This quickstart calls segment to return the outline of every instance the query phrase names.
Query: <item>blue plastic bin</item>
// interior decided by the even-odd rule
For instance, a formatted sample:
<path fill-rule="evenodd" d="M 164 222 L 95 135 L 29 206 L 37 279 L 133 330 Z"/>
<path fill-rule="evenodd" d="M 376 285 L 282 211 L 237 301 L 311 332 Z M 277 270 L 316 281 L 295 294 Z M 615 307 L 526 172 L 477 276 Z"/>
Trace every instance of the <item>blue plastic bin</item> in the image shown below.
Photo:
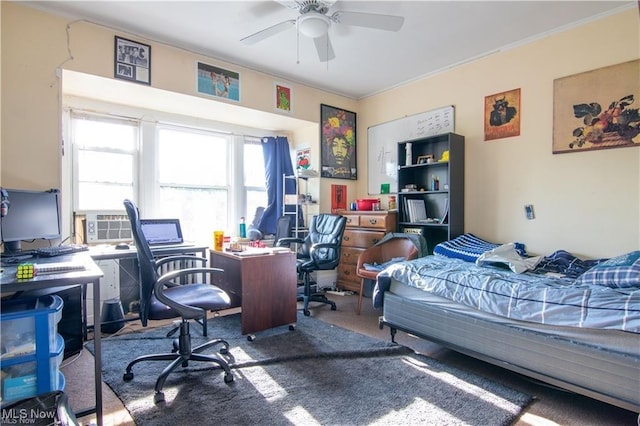
<path fill-rule="evenodd" d="M 48 295 L 40 297 L 10 300 L 2 303 L 0 318 L 1 337 L 0 346 L 0 359 L 2 404 L 20 399 L 34 396 L 64 388 L 64 378 L 58 369 L 64 356 L 64 340 L 57 332 L 57 325 L 60 320 L 63 302 L 58 295 Z"/>

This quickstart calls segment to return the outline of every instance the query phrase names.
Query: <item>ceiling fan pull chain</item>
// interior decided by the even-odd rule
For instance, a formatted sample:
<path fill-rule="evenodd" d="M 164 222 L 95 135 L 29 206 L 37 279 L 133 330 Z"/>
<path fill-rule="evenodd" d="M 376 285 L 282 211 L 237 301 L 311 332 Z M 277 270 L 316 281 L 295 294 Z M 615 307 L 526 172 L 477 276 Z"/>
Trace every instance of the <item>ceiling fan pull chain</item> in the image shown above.
<path fill-rule="evenodd" d="M 326 42 L 326 48 L 327 56 L 329 56 L 329 49 L 330 43 L 328 33 L 326 37 L 325 36 Z M 329 62 L 330 62 L 329 58 L 327 58 L 326 63 L 326 70 L 328 73 L 329 69 Z"/>
<path fill-rule="evenodd" d="M 297 23 L 296 26 L 296 32 L 297 38 L 296 43 L 297 57 L 296 64 L 298 64 L 300 63 L 299 56 L 299 44 L 300 34 L 299 29 Z"/>

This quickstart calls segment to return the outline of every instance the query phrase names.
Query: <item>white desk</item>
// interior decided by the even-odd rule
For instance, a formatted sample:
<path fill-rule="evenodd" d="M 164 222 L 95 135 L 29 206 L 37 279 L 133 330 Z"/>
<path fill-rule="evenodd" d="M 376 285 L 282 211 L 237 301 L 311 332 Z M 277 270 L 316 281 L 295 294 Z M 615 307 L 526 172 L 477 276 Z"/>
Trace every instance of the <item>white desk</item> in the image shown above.
<path fill-rule="evenodd" d="M 128 249 L 115 249 L 115 246 L 99 246 L 91 247 L 88 253 L 95 260 L 106 260 L 135 259 L 137 256 L 137 252 L 135 246 L 131 245 Z M 152 252 L 159 257 L 165 256 L 196 253 L 204 257 L 206 257 L 207 246 L 187 245 L 164 247 L 160 246 L 152 248 Z"/>

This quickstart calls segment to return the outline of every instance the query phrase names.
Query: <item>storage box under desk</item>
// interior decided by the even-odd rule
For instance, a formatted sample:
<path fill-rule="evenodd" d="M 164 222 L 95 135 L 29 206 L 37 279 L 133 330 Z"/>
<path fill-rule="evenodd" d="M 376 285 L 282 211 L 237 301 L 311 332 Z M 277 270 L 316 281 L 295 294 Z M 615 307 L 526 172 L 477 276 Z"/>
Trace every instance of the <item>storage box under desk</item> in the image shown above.
<path fill-rule="evenodd" d="M 64 378 L 58 370 L 64 354 L 64 339 L 57 332 L 57 325 L 60 320 L 63 303 L 61 298 L 55 294 L 36 298 L 15 299 L 3 302 L 0 317 L 0 324 L 2 339 L 0 365 L 2 392 L 2 403 L 29 397 L 64 388 Z"/>

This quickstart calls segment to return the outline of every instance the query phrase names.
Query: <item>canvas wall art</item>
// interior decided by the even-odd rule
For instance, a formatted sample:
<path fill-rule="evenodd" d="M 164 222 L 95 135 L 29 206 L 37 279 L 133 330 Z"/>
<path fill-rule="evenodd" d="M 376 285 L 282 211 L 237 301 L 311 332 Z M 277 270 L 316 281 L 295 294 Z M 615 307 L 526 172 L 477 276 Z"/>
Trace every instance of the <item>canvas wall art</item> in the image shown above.
<path fill-rule="evenodd" d="M 640 146 L 640 114 L 637 106 L 640 99 L 640 60 L 635 60 L 554 80 L 553 127 L 553 154 L 614 148 Z"/>
<path fill-rule="evenodd" d="M 520 103 L 521 89 L 515 89 L 505 92 L 499 93 L 485 97 L 484 114 L 484 125 L 485 141 L 516 136 L 520 136 L 520 126 L 521 116 Z"/>

